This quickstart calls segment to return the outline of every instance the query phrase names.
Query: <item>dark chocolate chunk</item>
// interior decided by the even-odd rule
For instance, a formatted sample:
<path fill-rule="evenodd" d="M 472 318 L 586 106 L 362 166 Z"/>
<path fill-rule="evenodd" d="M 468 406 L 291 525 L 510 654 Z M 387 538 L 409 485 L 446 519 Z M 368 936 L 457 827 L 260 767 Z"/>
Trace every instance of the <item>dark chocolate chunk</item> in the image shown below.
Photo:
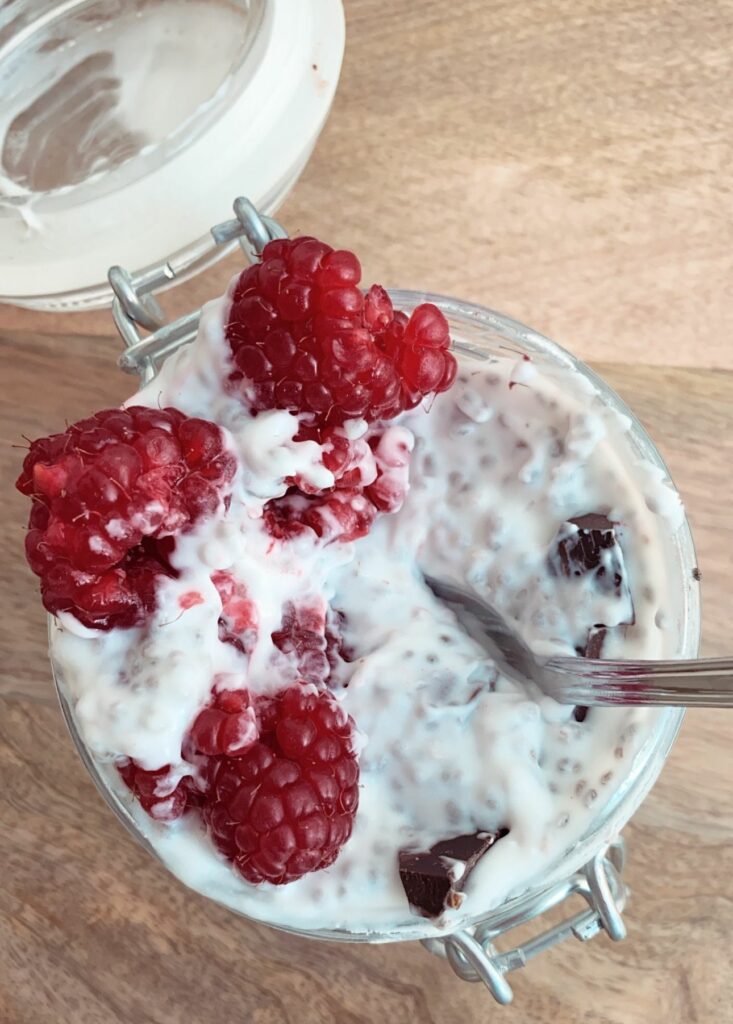
<path fill-rule="evenodd" d="M 699 567 L 695 566 L 692 571 L 693 578 L 696 582 L 700 582 L 702 577 Z"/>
<path fill-rule="evenodd" d="M 585 647 L 581 656 L 592 659 L 600 659 L 604 642 L 608 631 L 606 626 L 602 624 L 596 624 L 589 628 Z"/>
<path fill-rule="evenodd" d="M 628 602 L 629 616 L 620 626 L 632 624 L 635 620 L 632 598 L 627 584 L 623 554 L 615 534 L 615 525 L 606 515 L 599 513 L 589 513 L 569 520 L 561 525 L 548 555 L 548 567 L 552 575 L 570 578 L 590 577 L 600 593 L 611 593 Z M 576 652 L 580 657 L 599 658 L 610 627 L 602 622 L 590 626 L 586 636 L 576 647 Z"/>
<path fill-rule="evenodd" d="M 590 513 L 569 520 L 561 526 L 548 559 L 551 573 L 568 577 L 578 577 L 593 573 L 600 589 L 621 595 L 625 577 L 623 555 L 616 539 L 614 523 L 601 513 Z"/>
<path fill-rule="evenodd" d="M 583 530 L 605 532 L 614 529 L 614 524 L 605 513 L 588 513 L 581 516 L 575 517 L 569 520 L 572 524 Z"/>
<path fill-rule="evenodd" d="M 601 656 L 603 646 L 608 630 L 603 624 L 596 624 L 589 628 L 585 644 L 584 646 L 575 648 L 579 657 L 584 657 L 598 660 Z M 589 708 L 585 706 L 576 706 L 573 711 L 573 717 L 576 722 L 581 723 L 585 721 L 589 712 Z"/>
<path fill-rule="evenodd" d="M 507 828 L 494 833 L 482 831 L 474 834 L 462 835 L 437 842 L 427 851 L 417 851 L 403 850 L 399 852 L 399 873 L 409 904 L 426 917 L 438 917 L 446 908 L 457 909 L 463 901 L 462 891 L 469 875 L 481 857 L 500 839 L 509 833 Z"/>
<path fill-rule="evenodd" d="M 614 523 L 603 513 L 589 513 L 570 519 L 561 526 L 548 556 L 549 569 L 552 574 L 569 578 L 592 576 L 595 586 L 603 593 L 611 592 L 620 598 L 627 598 L 630 613 L 628 621 L 612 628 L 616 630 L 633 623 L 635 618 L 632 600 L 625 577 L 625 569 L 622 550 L 616 538 Z M 609 627 L 602 623 L 597 623 L 590 626 L 584 639 L 575 648 L 577 656 L 595 659 L 601 658 Z M 577 706 L 573 711 L 574 720 L 581 723 L 586 720 L 589 709 L 584 706 Z"/>

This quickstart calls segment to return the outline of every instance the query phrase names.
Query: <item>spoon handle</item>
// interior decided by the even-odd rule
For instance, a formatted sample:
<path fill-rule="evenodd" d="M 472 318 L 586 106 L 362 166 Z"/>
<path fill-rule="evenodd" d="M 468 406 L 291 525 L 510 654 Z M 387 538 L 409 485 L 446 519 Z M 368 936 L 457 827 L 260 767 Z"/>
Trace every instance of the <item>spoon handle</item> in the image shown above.
<path fill-rule="evenodd" d="M 618 661 L 556 657 L 547 660 L 540 668 L 543 690 L 560 703 L 584 705 L 652 705 L 706 707 L 733 707 L 733 657 L 679 661 Z"/>

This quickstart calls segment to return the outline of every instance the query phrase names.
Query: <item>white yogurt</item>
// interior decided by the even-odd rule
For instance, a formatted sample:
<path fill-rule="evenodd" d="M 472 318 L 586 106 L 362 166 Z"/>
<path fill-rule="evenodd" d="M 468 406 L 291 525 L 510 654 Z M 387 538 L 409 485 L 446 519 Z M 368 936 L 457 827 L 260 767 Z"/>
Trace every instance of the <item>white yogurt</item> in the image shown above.
<path fill-rule="evenodd" d="M 170 405 L 216 421 L 229 430 L 240 464 L 229 512 L 179 539 L 173 559 L 181 576 L 163 583 L 159 608 L 148 626 L 100 633 L 58 624 L 51 651 L 86 744 L 164 862 L 184 883 L 252 917 L 286 927 L 387 933 L 415 925 L 397 871 L 397 851 L 408 845 L 424 848 L 459 833 L 510 828 L 469 875 L 463 907 L 444 916 L 442 927 L 492 908 L 539 877 L 583 834 L 625 778 L 658 716 L 644 709 L 593 709 L 581 725 L 568 709 L 499 675 L 490 660 L 423 583 L 422 571 L 470 584 L 511 618 L 534 650 L 572 654 L 594 623 L 627 624 L 632 616 L 628 595 L 598 594 L 585 580 L 550 575 L 547 554 L 562 523 L 587 512 L 604 512 L 618 525 L 635 622 L 608 635 L 603 654 L 633 657 L 673 656 L 678 650 L 680 580 L 670 576 L 669 540 L 684 518 L 678 496 L 660 475 L 635 457 L 628 442 L 628 420 L 606 407 L 587 379 L 565 367 L 501 356 L 484 362 L 463 354 L 454 389 L 393 423 L 384 444 L 413 444 L 409 493 L 401 512 L 378 519 L 368 537 L 351 544 L 324 544 L 309 532 L 288 543 L 272 542 L 260 519 L 264 502 L 286 492 L 285 477 L 300 474 L 321 488 L 332 483 L 314 442 L 294 442 L 298 418 L 281 411 L 253 418 L 221 389 L 230 365 L 224 327 L 229 298 L 207 306 L 196 343 L 168 360 L 159 375 L 129 404 Z M 344 638 L 355 659 L 337 670 L 330 682 L 360 730 L 360 803 L 352 836 L 332 867 L 284 886 L 248 885 L 217 852 L 194 814 L 173 825 L 156 824 L 137 806 L 111 765 L 122 754 L 150 769 L 170 763 L 182 771 L 181 740 L 218 677 L 256 692 L 271 692 L 295 680 L 298 667 L 270 641 L 287 601 L 323 600 L 344 614 Z M 220 601 L 209 575 L 220 568 L 244 581 L 259 613 L 259 637 L 250 658 L 217 638 Z M 180 598 L 194 589 L 204 602 L 181 612 Z"/>

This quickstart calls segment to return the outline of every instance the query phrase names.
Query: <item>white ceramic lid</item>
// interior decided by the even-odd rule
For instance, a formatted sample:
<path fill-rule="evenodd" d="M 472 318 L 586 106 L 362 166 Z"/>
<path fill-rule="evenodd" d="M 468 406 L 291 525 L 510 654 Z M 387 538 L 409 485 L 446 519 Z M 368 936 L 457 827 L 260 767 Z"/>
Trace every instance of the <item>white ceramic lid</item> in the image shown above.
<path fill-rule="evenodd" d="M 303 169 L 328 114 L 338 80 L 344 45 L 344 21 L 341 0 L 186 0 L 163 4 L 158 0 L 137 0 L 120 25 L 100 18 L 90 42 L 89 14 L 85 24 L 65 25 L 59 12 L 52 42 L 39 34 L 31 60 L 13 38 L 0 47 L 0 91 L 9 98 L 0 112 L 0 300 L 44 309 L 79 309 L 109 303 L 106 269 L 116 263 L 134 272 L 167 259 L 179 274 L 194 273 L 218 257 L 208 229 L 229 216 L 233 197 L 246 194 L 266 214 L 274 211 Z M 98 143 L 101 112 L 109 119 L 102 126 L 109 136 L 110 109 L 125 126 L 111 141 L 112 160 L 100 172 L 85 150 L 78 122 L 89 110 L 97 119 Z M 82 139 L 71 157 L 62 146 L 72 130 Z M 217 86 L 217 62 L 235 67 Z M 48 3 L 49 11 L 68 11 L 69 3 Z M 39 100 L 26 87 L 30 67 Z M 120 152 L 126 147 L 134 153 L 113 165 Z M 29 156 L 24 165 L 18 142 L 27 146 Z M 49 59 L 60 52 L 63 59 L 49 69 Z M 55 151 L 47 136 L 58 135 Z M 17 74 L 23 57 L 24 81 Z M 25 32 L 33 42 L 33 23 Z"/>

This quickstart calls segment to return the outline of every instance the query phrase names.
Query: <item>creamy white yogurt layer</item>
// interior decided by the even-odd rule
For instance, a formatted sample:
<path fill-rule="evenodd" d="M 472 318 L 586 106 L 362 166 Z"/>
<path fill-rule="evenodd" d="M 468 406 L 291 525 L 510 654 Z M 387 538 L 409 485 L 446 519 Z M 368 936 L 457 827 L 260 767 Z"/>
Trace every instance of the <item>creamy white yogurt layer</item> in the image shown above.
<path fill-rule="evenodd" d="M 470 584 L 513 619 L 527 641 L 539 652 L 571 653 L 584 643 L 590 625 L 628 623 L 632 617 L 628 594 L 600 593 L 585 579 L 550 574 L 546 557 L 563 522 L 586 513 L 601 512 L 617 523 L 635 621 L 605 638 L 604 656 L 671 657 L 679 650 L 680 586 L 670 554 L 672 537 L 684 518 L 678 496 L 656 470 L 637 458 L 628 441 L 628 421 L 605 405 L 588 380 L 565 366 L 505 354 L 481 360 L 462 353 L 455 387 L 390 425 L 385 443 L 413 441 L 409 496 L 400 512 L 379 518 L 368 536 L 356 542 L 324 544 L 309 532 L 289 542 L 272 542 L 261 521 L 263 503 L 286 492 L 285 477 L 299 474 L 321 488 L 332 483 L 314 442 L 294 442 L 298 418 L 282 411 L 253 417 L 221 388 L 230 366 L 224 332 L 228 297 L 207 306 L 196 343 L 169 358 L 158 377 L 130 400 L 130 404 L 169 405 L 222 424 L 241 463 L 229 512 L 179 539 L 173 559 L 180 576 L 161 585 L 159 609 L 146 627 L 96 634 L 67 617 L 53 630 L 52 655 L 85 743 L 163 861 L 184 883 L 233 908 L 273 924 L 292 928 L 392 932 L 415 924 L 396 870 L 398 850 L 480 830 L 510 829 L 470 874 L 461 911 L 447 913 L 442 926 L 490 909 L 535 880 L 583 834 L 627 776 L 658 716 L 642 709 L 593 709 L 580 724 L 569 709 L 504 678 L 423 583 L 423 571 Z M 251 886 L 217 853 L 194 815 L 172 825 L 156 825 L 136 804 L 112 768 L 115 757 L 132 756 L 144 767 L 183 766 L 180 751 L 184 733 L 208 698 L 215 677 L 257 692 L 272 692 L 297 679 L 297 666 L 270 641 L 287 601 L 322 599 L 344 615 L 344 638 L 355 659 L 339 668 L 330 682 L 359 729 L 361 791 L 353 834 L 333 866 L 285 886 Z M 228 570 L 245 583 L 259 613 L 259 639 L 250 658 L 217 638 L 221 602 L 209 576 L 216 569 Z M 205 601 L 182 612 L 179 598 L 195 589 Z"/>

